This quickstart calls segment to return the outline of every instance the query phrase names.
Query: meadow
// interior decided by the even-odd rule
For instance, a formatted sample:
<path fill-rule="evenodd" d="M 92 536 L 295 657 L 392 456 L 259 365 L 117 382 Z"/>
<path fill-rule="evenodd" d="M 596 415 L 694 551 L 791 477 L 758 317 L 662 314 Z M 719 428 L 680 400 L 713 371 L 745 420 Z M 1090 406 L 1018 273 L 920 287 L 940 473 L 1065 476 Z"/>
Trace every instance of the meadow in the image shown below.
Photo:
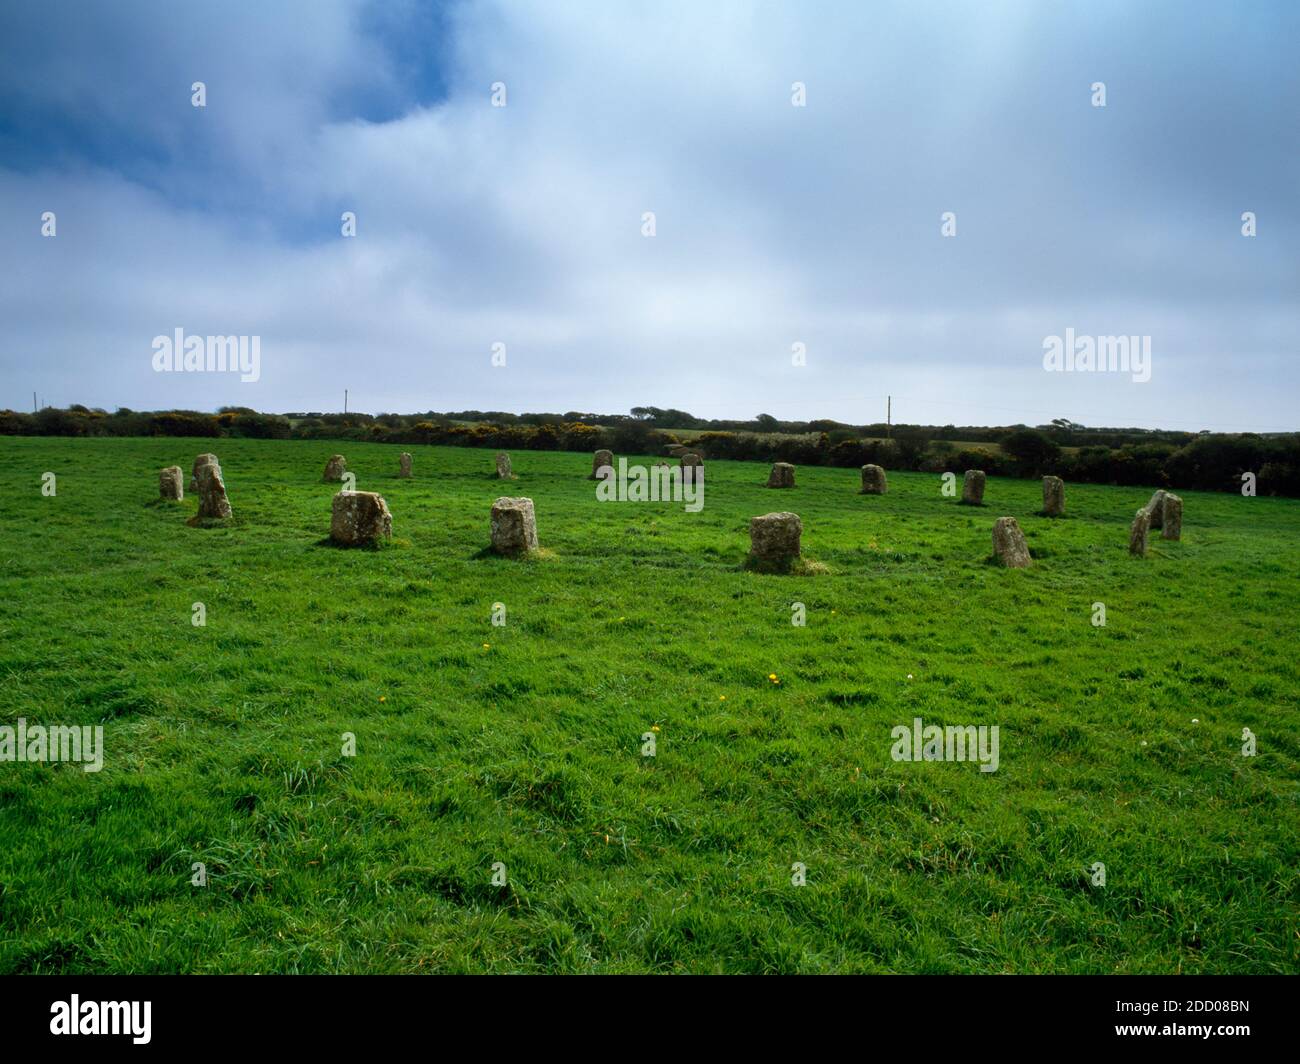
<path fill-rule="evenodd" d="M 859 496 L 857 470 L 799 467 L 794 490 L 765 489 L 766 464 L 708 461 L 704 506 L 596 502 L 589 454 L 514 451 L 514 482 L 495 480 L 490 450 L 415 447 L 415 479 L 397 479 L 398 447 L 326 441 L 0 438 L 0 723 L 103 724 L 105 767 L 0 762 L 0 972 L 1300 972 L 1300 708 L 1295 647 L 1300 588 L 1300 501 L 1186 491 L 1182 542 L 1153 540 L 1146 560 L 1128 556 L 1128 523 L 1153 490 L 1067 484 L 1067 516 L 1042 519 L 1040 483 L 990 477 L 982 509 L 941 496 L 939 475 L 891 472 L 887 496 Z M 393 511 L 394 540 L 381 550 L 329 546 L 330 496 L 320 470 L 335 449 Z M 1001 765 L 892 761 L 890 729 L 918 717 L 928 724 L 999 725 Z M 749 517 L 776 510 L 799 512 L 813 573 L 774 575 L 745 571 Z M 501 494 L 533 498 L 543 555 L 516 561 L 487 554 L 489 505 Z M 190 463 L 208 449 L 219 455 L 235 518 L 224 527 L 191 527 Z M 990 563 L 992 522 L 1015 515 L 1036 561 L 1015 572 Z M 183 503 L 157 500 L 157 471 L 176 463 L 186 472 Z M 1242 756 L 1243 727 L 1258 736 L 1257 756 Z M 642 757 L 642 734 L 657 728 L 655 757 Z M 44 472 L 57 475 L 57 495 L 41 495 Z M 192 885 L 194 863 L 207 866 L 207 886 Z"/>

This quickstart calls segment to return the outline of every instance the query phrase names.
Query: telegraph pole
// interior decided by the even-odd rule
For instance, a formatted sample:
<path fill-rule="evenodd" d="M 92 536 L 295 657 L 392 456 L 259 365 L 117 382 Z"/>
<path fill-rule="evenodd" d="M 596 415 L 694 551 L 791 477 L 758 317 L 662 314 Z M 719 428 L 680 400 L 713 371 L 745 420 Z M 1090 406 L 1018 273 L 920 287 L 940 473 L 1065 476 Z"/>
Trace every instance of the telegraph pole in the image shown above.
<path fill-rule="evenodd" d="M 892 438 L 892 396 L 887 396 L 887 438 Z"/>
<path fill-rule="evenodd" d="M 345 389 L 345 393 L 344 412 L 346 415 L 348 408 L 348 391 L 349 390 Z"/>

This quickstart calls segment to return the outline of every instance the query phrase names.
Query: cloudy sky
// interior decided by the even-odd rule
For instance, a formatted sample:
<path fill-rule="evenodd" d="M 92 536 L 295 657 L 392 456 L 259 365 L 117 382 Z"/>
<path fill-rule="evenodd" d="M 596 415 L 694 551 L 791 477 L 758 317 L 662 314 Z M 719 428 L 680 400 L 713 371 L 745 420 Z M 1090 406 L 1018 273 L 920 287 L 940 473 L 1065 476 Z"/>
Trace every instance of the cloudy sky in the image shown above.
<path fill-rule="evenodd" d="M 0 407 L 30 410 L 33 390 L 51 405 L 339 410 L 400 411 L 464 409 L 625 411 L 633 405 L 677 406 L 703 416 L 879 420 L 892 393 L 895 422 L 1034 425 L 1061 416 L 1087 424 L 1254 431 L 1296 430 L 1300 377 L 1300 3 L 1230 2 L 667 2 L 424 3 L 414 0 L 8 1 L 0 9 Z M 153 371 L 153 338 L 180 328 L 190 335 L 259 335 L 261 379 Z M 1151 336 L 1151 375 L 1044 371 L 1044 340 L 1074 334 Z M 343 211 L 356 212 L 356 237 L 341 235 Z M 192 107 L 193 82 L 206 84 L 206 107 Z M 1245 211 L 1255 212 L 1258 236 L 1241 235 Z M 42 213 L 55 212 L 56 237 L 42 236 Z M 956 236 L 941 235 L 943 212 L 956 214 Z M 505 84 L 505 107 L 493 106 L 493 84 Z"/>

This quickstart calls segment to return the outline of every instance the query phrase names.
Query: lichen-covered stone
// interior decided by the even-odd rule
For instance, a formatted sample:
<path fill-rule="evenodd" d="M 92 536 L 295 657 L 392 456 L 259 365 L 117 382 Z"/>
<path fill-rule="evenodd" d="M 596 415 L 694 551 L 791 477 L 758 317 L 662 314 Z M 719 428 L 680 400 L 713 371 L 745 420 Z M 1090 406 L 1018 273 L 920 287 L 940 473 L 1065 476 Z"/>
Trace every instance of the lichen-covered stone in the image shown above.
<path fill-rule="evenodd" d="M 330 538 L 337 543 L 350 546 L 370 544 L 391 538 L 392 528 L 392 518 L 385 501 L 377 492 L 339 491 L 333 498 Z"/>
<path fill-rule="evenodd" d="M 1008 568 L 1022 568 L 1030 566 L 1032 561 L 1024 535 L 1014 517 L 1001 517 L 995 522 L 992 535 L 994 551 L 1001 563 Z"/>
<path fill-rule="evenodd" d="M 781 462 L 773 463 L 766 487 L 772 488 L 793 488 L 795 484 L 795 468 L 792 464 Z"/>
<path fill-rule="evenodd" d="M 861 467 L 861 494 L 884 495 L 887 491 L 887 479 L 885 470 L 880 465 L 868 464 Z"/>
<path fill-rule="evenodd" d="M 602 469 L 609 468 L 612 472 L 614 457 L 612 451 L 605 449 L 594 451 L 592 471 L 588 479 L 595 480 L 612 475 L 612 473 L 601 473 Z"/>
<path fill-rule="evenodd" d="M 961 503 L 967 505 L 982 505 L 986 479 L 985 471 L 979 470 L 967 470 L 964 475 Z"/>
<path fill-rule="evenodd" d="M 198 467 L 197 477 L 198 485 L 197 490 L 200 497 L 200 503 L 197 516 L 201 518 L 218 519 L 229 519 L 232 515 L 232 510 L 228 499 L 220 466 L 214 462 Z"/>
<path fill-rule="evenodd" d="M 1140 557 L 1146 556 L 1151 516 L 1151 510 L 1145 507 L 1138 510 L 1131 526 L 1129 548 L 1131 554 Z"/>
<path fill-rule="evenodd" d="M 190 484 L 190 490 L 196 493 L 199 489 L 198 476 L 201 467 L 208 464 L 219 465 L 216 454 L 205 453 L 197 456 L 192 467 L 192 474 Z"/>
<path fill-rule="evenodd" d="M 1154 529 L 1161 529 L 1163 525 L 1164 507 L 1164 499 L 1167 493 L 1163 488 L 1153 494 L 1146 507 L 1150 516 L 1149 528 Z"/>
<path fill-rule="evenodd" d="M 327 482 L 341 482 L 347 470 L 345 457 L 335 453 L 327 462 L 323 474 L 323 480 Z"/>
<path fill-rule="evenodd" d="M 413 459 L 410 453 L 403 452 L 399 456 L 399 478 L 412 478 L 412 465 Z"/>
<path fill-rule="evenodd" d="M 1063 515 L 1065 502 L 1064 483 L 1061 478 L 1054 476 L 1045 476 L 1042 483 L 1043 497 L 1043 512 L 1046 516 L 1054 517 Z"/>
<path fill-rule="evenodd" d="M 790 512 L 776 512 L 751 518 L 750 526 L 751 546 L 751 556 L 762 561 L 782 561 L 799 557 L 801 550 L 802 523 L 798 515 Z"/>
<path fill-rule="evenodd" d="M 161 469 L 159 477 L 159 489 L 160 499 L 178 501 L 183 499 L 183 473 L 180 466 L 171 466 Z"/>
<path fill-rule="evenodd" d="M 497 554 L 512 555 L 538 549 L 538 540 L 533 501 L 529 498 L 501 497 L 494 502 L 491 509 L 491 547 Z"/>
<path fill-rule="evenodd" d="M 1162 515 L 1162 539 L 1169 540 L 1181 540 L 1181 533 L 1183 506 L 1183 500 L 1174 493 L 1166 493 L 1163 500 Z"/>
<path fill-rule="evenodd" d="M 496 476 L 500 479 L 510 479 L 512 476 L 511 460 L 509 455 L 505 453 L 498 453 L 495 457 Z"/>

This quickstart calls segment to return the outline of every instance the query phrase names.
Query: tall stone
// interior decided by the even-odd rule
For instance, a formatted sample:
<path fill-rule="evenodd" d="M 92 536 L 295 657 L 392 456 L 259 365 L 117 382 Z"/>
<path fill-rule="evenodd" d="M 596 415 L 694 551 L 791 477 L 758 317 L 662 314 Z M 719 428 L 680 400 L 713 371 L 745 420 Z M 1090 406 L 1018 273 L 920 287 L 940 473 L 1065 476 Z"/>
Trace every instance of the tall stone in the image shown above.
<path fill-rule="evenodd" d="M 1063 480 L 1055 476 L 1045 476 L 1042 483 L 1043 499 L 1043 512 L 1046 516 L 1053 517 L 1062 516 L 1064 509 L 1065 501 Z"/>
<path fill-rule="evenodd" d="M 751 546 L 751 557 L 759 561 L 781 563 L 800 557 L 802 525 L 799 515 L 789 512 L 776 512 L 751 518 L 750 526 Z"/>
<path fill-rule="evenodd" d="M 781 462 L 773 463 L 766 487 L 772 488 L 793 488 L 795 484 L 795 468 L 792 464 Z"/>
<path fill-rule="evenodd" d="M 606 468 L 613 468 L 614 457 L 611 451 L 606 449 L 601 449 L 594 452 L 593 459 L 592 471 L 588 479 L 595 480 L 610 476 L 612 474 L 602 474 L 601 469 Z"/>
<path fill-rule="evenodd" d="M 399 478 L 412 478 L 412 457 L 410 453 L 403 452 L 399 456 Z"/>
<path fill-rule="evenodd" d="M 370 544 L 391 538 L 392 518 L 384 499 L 377 492 L 339 491 L 333 498 L 330 537 L 335 543 L 351 546 Z"/>
<path fill-rule="evenodd" d="M 983 505 L 983 497 L 986 479 L 985 471 L 979 470 L 967 470 L 964 475 L 961 503 L 967 505 Z"/>
<path fill-rule="evenodd" d="M 199 467 L 197 476 L 200 501 L 197 517 L 201 518 L 220 519 L 229 519 L 233 514 L 229 503 L 220 466 L 214 462 Z"/>
<path fill-rule="evenodd" d="M 341 482 L 347 470 L 345 457 L 336 453 L 328 460 L 324 470 L 322 479 L 327 482 Z"/>
<path fill-rule="evenodd" d="M 998 518 L 994 525 L 992 535 L 994 551 L 1003 566 L 1010 568 L 1025 568 L 1031 565 L 1032 561 L 1024 535 L 1015 518 L 1009 516 Z"/>
<path fill-rule="evenodd" d="M 179 501 L 183 499 L 183 474 L 180 466 L 171 466 L 161 469 L 159 479 L 159 490 L 160 498 L 166 500 Z"/>
<path fill-rule="evenodd" d="M 205 453 L 197 456 L 192 467 L 192 473 L 190 485 L 190 490 L 196 493 L 199 489 L 199 471 L 202 466 L 210 464 L 219 465 L 216 454 Z"/>
<path fill-rule="evenodd" d="M 1172 493 L 1166 493 L 1163 500 L 1162 515 L 1162 539 L 1169 540 L 1181 540 L 1181 535 L 1183 504 L 1181 497 Z"/>
<path fill-rule="evenodd" d="M 510 456 L 505 453 L 498 453 L 495 457 L 496 476 L 500 479 L 510 479 L 513 477 Z"/>
<path fill-rule="evenodd" d="M 1163 502 L 1167 493 L 1163 488 L 1153 494 L 1146 507 L 1150 515 L 1150 529 L 1161 529 L 1163 525 L 1164 506 Z"/>
<path fill-rule="evenodd" d="M 496 553 L 504 555 L 515 555 L 539 548 L 533 501 L 529 498 L 501 497 L 494 502 L 491 509 L 491 546 Z"/>
<path fill-rule="evenodd" d="M 1140 557 L 1145 557 L 1147 550 L 1151 511 L 1145 507 L 1137 511 L 1131 527 L 1129 549 L 1131 554 Z"/>
<path fill-rule="evenodd" d="M 884 495 L 887 491 L 887 479 L 885 470 L 880 465 L 868 464 L 861 467 L 861 487 L 860 494 Z"/>

